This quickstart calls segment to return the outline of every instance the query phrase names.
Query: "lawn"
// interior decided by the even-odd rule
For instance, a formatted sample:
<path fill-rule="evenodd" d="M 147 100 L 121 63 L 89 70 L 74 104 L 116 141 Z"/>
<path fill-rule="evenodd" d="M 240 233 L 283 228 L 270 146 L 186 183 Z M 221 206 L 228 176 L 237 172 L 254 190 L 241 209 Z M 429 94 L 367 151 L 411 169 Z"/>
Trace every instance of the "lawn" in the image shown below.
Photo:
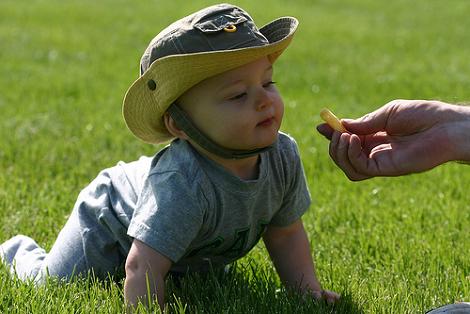
<path fill-rule="evenodd" d="M 421 313 L 443 304 L 470 299 L 470 167 L 452 162 L 426 173 L 397 178 L 378 178 L 360 182 L 350 182 L 328 157 L 327 142 L 315 131 L 321 107 L 328 106 L 341 117 L 357 117 L 395 98 L 439 99 L 449 102 L 470 102 L 470 18 L 470 3 L 466 0 L 436 1 L 328 0 L 266 1 L 232 1 L 249 11 L 260 26 L 279 16 L 290 15 L 299 18 L 300 26 L 291 46 L 275 65 L 275 79 L 283 95 L 286 109 L 282 130 L 294 136 L 299 144 L 313 202 L 304 219 L 316 264 L 318 276 L 325 288 L 342 293 L 343 299 L 335 308 L 315 303 L 283 290 L 262 244 L 237 263 L 223 279 L 193 277 L 184 279 L 179 287 L 169 281 L 167 295 L 170 312 L 184 313 Z M 210 1 L 38 0 L 25 1 L 1 0 L 0 5 L 0 242 L 20 233 L 31 236 L 48 250 L 68 216 L 78 193 L 102 169 L 116 164 L 119 160 L 132 161 L 143 155 L 152 155 L 160 148 L 139 142 L 126 128 L 121 115 L 122 98 L 128 86 L 138 75 L 138 61 L 149 41 L 158 31 L 176 19 L 214 2 Z M 52 281 L 40 287 L 13 279 L 4 267 L 0 267 L 0 313 L 119 313 L 124 311 L 122 280 L 79 280 L 64 284 Z"/>

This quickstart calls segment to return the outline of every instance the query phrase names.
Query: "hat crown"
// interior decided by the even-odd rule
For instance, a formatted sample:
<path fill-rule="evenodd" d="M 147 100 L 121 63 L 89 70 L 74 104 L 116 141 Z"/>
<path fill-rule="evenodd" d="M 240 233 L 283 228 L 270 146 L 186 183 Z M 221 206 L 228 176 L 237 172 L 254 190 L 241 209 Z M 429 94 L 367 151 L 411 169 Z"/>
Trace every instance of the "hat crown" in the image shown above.
<path fill-rule="evenodd" d="M 241 8 L 228 4 L 218 4 L 201 10 L 179 20 L 173 23 L 163 30 L 152 40 L 141 58 L 140 67 L 141 76 L 150 66 L 155 61 L 166 56 L 184 54 L 235 49 L 260 46 L 270 43 L 266 38 L 259 30 L 248 13 Z"/>
<path fill-rule="evenodd" d="M 142 140 L 149 143 L 161 143 L 173 138 L 166 128 L 163 117 L 169 106 L 179 98 L 183 93 L 203 80 L 213 76 L 265 57 L 273 64 L 291 42 L 298 25 L 297 19 L 290 17 L 280 17 L 258 29 L 249 14 L 237 7 L 227 4 L 221 4 L 206 8 L 179 20 L 169 26 L 157 35 L 150 43 L 141 60 L 141 76 L 128 88 L 123 103 L 123 113 L 126 124 L 133 134 Z"/>

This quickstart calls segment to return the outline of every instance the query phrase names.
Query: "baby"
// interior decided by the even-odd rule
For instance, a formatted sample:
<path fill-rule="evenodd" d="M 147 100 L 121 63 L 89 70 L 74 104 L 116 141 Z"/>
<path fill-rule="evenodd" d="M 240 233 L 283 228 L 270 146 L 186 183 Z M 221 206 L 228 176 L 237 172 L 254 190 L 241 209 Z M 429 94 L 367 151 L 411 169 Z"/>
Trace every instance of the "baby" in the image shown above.
<path fill-rule="evenodd" d="M 206 272 L 212 268 L 222 267 L 246 255 L 262 237 L 283 284 L 315 298 L 335 302 L 340 296 L 322 288 L 316 277 L 308 240 L 301 218 L 310 205 L 310 197 L 297 147 L 293 138 L 279 131 L 285 107 L 273 81 L 273 64 L 291 42 L 298 23 L 293 17 L 280 18 L 258 29 L 249 15 L 243 10 L 227 3 L 206 8 L 175 22 L 159 33 L 150 43 L 141 59 L 140 78 L 131 85 L 124 99 L 123 112 L 127 126 L 140 140 L 155 144 L 173 140 L 153 157 L 143 157 L 131 163 L 120 162 L 114 167 L 104 170 L 80 193 L 72 213 L 48 254 L 27 236 L 16 236 L 1 245 L 2 260 L 21 278 L 31 278 L 40 283 L 47 275 L 65 279 L 92 271 L 99 278 L 125 270 L 124 292 L 126 301 L 130 306 L 147 300 L 147 280 L 153 297 L 157 297 L 160 308 L 164 308 L 165 277 L 169 273 Z"/>

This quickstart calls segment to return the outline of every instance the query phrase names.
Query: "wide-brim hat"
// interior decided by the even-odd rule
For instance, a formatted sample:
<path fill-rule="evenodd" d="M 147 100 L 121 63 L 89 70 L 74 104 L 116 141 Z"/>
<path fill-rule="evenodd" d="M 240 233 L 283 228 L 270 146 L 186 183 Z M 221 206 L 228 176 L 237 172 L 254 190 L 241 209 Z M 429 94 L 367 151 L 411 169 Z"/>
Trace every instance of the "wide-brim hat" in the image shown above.
<path fill-rule="evenodd" d="M 148 143 L 158 144 L 169 140 L 173 138 L 166 128 L 163 120 L 163 115 L 170 105 L 178 99 L 184 92 L 205 79 L 254 61 L 265 56 L 273 63 L 290 43 L 299 22 L 294 17 L 281 17 L 258 29 L 249 15 L 243 9 L 227 4 L 221 4 L 206 8 L 173 23 L 157 35 L 150 43 L 141 59 L 140 68 L 140 76 L 130 87 L 125 96 L 123 104 L 123 116 L 128 127 L 135 136 Z"/>

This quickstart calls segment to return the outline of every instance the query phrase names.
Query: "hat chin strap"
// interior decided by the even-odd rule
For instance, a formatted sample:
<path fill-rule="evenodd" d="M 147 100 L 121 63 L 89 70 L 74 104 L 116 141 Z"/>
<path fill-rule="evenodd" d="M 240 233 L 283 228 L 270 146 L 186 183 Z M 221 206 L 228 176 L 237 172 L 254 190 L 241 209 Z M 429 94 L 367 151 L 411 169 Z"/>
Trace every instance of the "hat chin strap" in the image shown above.
<path fill-rule="evenodd" d="M 230 149 L 225 147 L 223 147 L 216 143 L 198 129 L 194 124 L 189 117 L 176 103 L 172 103 L 167 110 L 170 115 L 178 127 L 182 130 L 197 144 L 209 152 L 226 159 L 241 159 L 257 155 L 274 147 L 275 143 L 271 145 L 257 149 L 247 150 Z"/>

